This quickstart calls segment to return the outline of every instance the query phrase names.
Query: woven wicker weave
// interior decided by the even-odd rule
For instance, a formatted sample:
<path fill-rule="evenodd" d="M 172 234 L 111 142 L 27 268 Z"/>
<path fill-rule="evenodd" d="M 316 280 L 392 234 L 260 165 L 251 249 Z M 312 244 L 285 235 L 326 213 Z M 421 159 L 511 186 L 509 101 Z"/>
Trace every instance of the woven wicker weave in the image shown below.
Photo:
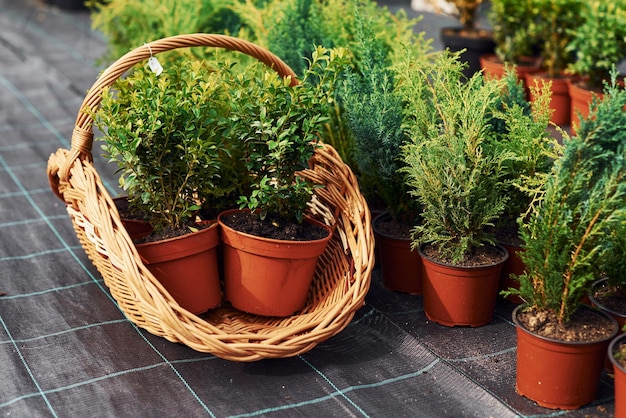
<path fill-rule="evenodd" d="M 334 234 L 325 252 L 320 258 L 305 310 L 286 318 L 270 318 L 246 314 L 229 307 L 219 307 L 200 317 L 182 309 L 143 264 L 128 234 L 122 225 L 116 206 L 101 181 L 92 161 L 93 121 L 84 110 L 98 108 L 103 88 L 111 85 L 134 65 L 158 53 L 178 48 L 198 46 L 218 47 L 242 52 L 255 58 L 277 71 L 282 76 L 295 76 L 292 70 L 276 56 L 250 42 L 222 35 L 195 34 L 175 36 L 156 41 L 131 51 L 107 68 L 93 85 L 83 102 L 74 127 L 70 150 L 60 149 L 49 157 L 48 172 L 51 188 L 65 202 L 77 236 L 88 256 L 100 272 L 113 297 L 130 320 L 151 333 L 228 360 L 245 361 L 293 356 L 307 351 L 345 328 L 362 305 L 370 284 L 374 244 L 369 210 L 359 190 L 355 176 L 331 146 L 324 145 L 316 151 L 308 169 L 303 171 L 302 175 L 325 187 L 316 188 L 316 194 L 310 210 L 312 215 L 334 227 Z"/>

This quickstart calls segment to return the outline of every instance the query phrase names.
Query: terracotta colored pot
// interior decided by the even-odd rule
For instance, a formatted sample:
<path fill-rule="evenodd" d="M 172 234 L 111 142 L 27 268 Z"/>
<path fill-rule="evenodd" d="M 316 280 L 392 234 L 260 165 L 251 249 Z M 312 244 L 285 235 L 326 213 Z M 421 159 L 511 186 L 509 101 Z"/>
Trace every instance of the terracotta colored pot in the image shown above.
<path fill-rule="evenodd" d="M 390 214 L 384 213 L 375 218 L 373 222 L 373 228 L 380 261 L 383 284 L 389 290 L 414 294 L 422 294 L 422 261 L 418 251 L 411 250 L 411 241 L 408 239 L 399 239 L 386 235 L 377 228 L 377 223 L 390 218 Z"/>
<path fill-rule="evenodd" d="M 121 220 L 122 224 L 133 241 L 142 239 L 150 235 L 153 231 L 153 227 L 148 221 L 136 219 L 127 219 L 122 217 Z M 113 198 L 113 201 L 121 215 L 124 211 L 128 211 L 129 204 L 126 196 L 122 197 Z"/>
<path fill-rule="evenodd" d="M 606 285 L 608 279 L 604 278 L 596 281 L 592 286 L 591 291 L 587 297 L 590 304 L 608 315 L 615 319 L 619 326 L 619 332 L 621 333 L 626 322 L 626 314 L 612 310 L 605 306 L 597 300 L 594 296 L 594 291 Z M 613 373 L 613 365 L 609 357 L 608 354 L 605 360 L 605 367 L 608 372 Z"/>
<path fill-rule="evenodd" d="M 221 300 L 217 252 L 217 248 L 220 242 L 218 224 L 214 221 L 211 226 L 193 233 L 165 240 L 140 244 L 135 246 L 145 265 L 176 301 L 185 309 L 195 314 L 202 313 L 219 305 Z"/>
<path fill-rule="evenodd" d="M 626 343 L 626 334 L 621 334 L 612 340 L 608 349 L 608 356 L 612 362 L 614 373 L 615 412 L 615 418 L 626 418 L 626 369 L 618 363 L 613 354 L 618 348 L 621 343 Z"/>
<path fill-rule="evenodd" d="M 621 330 L 626 323 L 626 314 L 612 310 L 607 307 L 602 305 L 594 296 L 594 290 L 595 290 L 606 285 L 608 279 L 604 278 L 596 281 L 592 286 L 592 290 L 588 296 L 590 302 L 593 306 L 602 311 L 606 313 L 612 317 L 616 320 Z"/>
<path fill-rule="evenodd" d="M 574 130 L 579 126 L 580 120 L 585 118 L 589 115 L 590 105 L 594 96 L 599 98 L 604 97 L 602 93 L 593 92 L 582 87 L 577 82 L 572 80 L 568 84 L 568 89 L 571 100 L 570 117 L 572 126 Z"/>
<path fill-rule="evenodd" d="M 521 325 L 517 318 L 517 313 L 526 306 L 521 304 L 513 311 L 512 318 L 517 330 L 517 361 L 516 390 L 521 395 L 527 397 L 543 407 L 554 409 L 577 409 L 594 400 L 601 375 L 605 358 L 610 341 L 618 333 L 618 326 L 613 318 L 597 310 L 598 314 L 610 319 L 615 325 L 613 334 L 604 340 L 593 342 L 573 342 L 561 341 L 540 336 L 530 332 Z M 583 305 L 582 309 L 593 309 Z"/>
<path fill-rule="evenodd" d="M 223 247 L 225 297 L 237 309 L 258 315 L 284 317 L 304 308 L 319 256 L 323 253 L 332 235 L 330 228 L 319 222 L 312 220 L 306 220 L 329 230 L 326 238 L 310 241 L 286 241 L 263 238 L 237 231 L 222 222 L 223 217 L 239 210 L 228 210 L 217 216 L 221 227 L 221 236 Z"/>
<path fill-rule="evenodd" d="M 443 27 L 440 32 L 440 36 L 443 46 L 453 52 L 463 51 L 460 56 L 462 62 L 467 63 L 467 67 L 463 69 L 463 73 L 467 78 L 471 78 L 475 73 L 480 71 L 481 67 L 480 62 L 480 56 L 487 54 L 494 54 L 495 43 L 492 36 L 486 34 L 482 35 L 477 34 L 473 36 L 461 33 L 461 28 L 455 27 Z"/>
<path fill-rule="evenodd" d="M 418 249 L 424 264 L 423 289 L 423 298 L 425 314 L 431 320 L 444 326 L 466 326 L 479 327 L 492 321 L 498 292 L 502 267 L 508 256 L 508 251 L 502 247 L 498 247 L 503 254 L 503 258 L 495 264 L 473 267 L 460 267 L 438 262 L 425 256 L 423 252 L 424 244 Z"/>
<path fill-rule="evenodd" d="M 538 63 L 538 59 L 535 57 L 522 57 L 519 63 L 515 63 L 515 71 L 518 78 L 523 84 L 525 88 L 526 96 L 528 99 L 530 97 L 530 93 L 526 83 L 526 79 L 528 74 L 540 72 L 542 70 Z M 483 73 L 487 78 L 491 77 L 502 78 L 505 74 L 505 64 L 492 54 L 487 54 L 480 57 L 480 62 Z"/>
<path fill-rule="evenodd" d="M 379 248 L 381 244 L 378 243 L 378 238 L 375 233 L 374 235 L 375 241 L 374 254 L 375 260 L 374 267 L 378 267 L 381 259 L 381 254 L 380 256 Z M 372 226 L 374 221 L 378 216 L 386 212 L 383 210 L 370 208 L 370 214 L 372 222 Z"/>
<path fill-rule="evenodd" d="M 507 290 L 511 288 L 519 289 L 519 282 L 512 277 L 512 275 L 520 276 L 525 270 L 525 266 L 519 254 L 525 250 L 521 247 L 516 245 L 500 243 L 508 251 L 509 255 L 503 266 L 500 280 L 499 291 Z M 510 302 L 518 304 L 523 303 L 523 300 L 519 297 L 515 295 L 507 297 Z"/>
<path fill-rule="evenodd" d="M 140 240 L 150 235 L 153 231 L 153 227 L 149 222 L 145 221 L 129 219 L 120 219 L 127 232 L 132 240 Z"/>
<path fill-rule="evenodd" d="M 532 73 L 526 74 L 526 83 L 528 87 L 536 86 L 540 88 L 546 83 L 551 82 L 550 92 L 551 91 L 550 107 L 553 111 L 550 121 L 558 125 L 569 125 L 571 121 L 571 103 L 569 91 L 569 86 L 570 82 L 568 77 L 548 78 L 546 73 L 542 72 L 538 73 Z M 530 92 L 530 99 L 534 100 L 532 92 Z"/>

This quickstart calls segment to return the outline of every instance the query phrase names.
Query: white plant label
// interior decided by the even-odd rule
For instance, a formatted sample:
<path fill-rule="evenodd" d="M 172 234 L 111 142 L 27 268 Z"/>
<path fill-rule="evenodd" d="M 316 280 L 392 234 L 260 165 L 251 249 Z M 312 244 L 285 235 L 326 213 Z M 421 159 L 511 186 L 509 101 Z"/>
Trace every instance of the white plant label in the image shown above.
<path fill-rule="evenodd" d="M 163 69 L 162 65 L 160 63 L 156 57 L 152 56 L 148 59 L 148 65 L 152 72 L 156 74 L 156 76 L 158 76 L 162 73 Z"/>

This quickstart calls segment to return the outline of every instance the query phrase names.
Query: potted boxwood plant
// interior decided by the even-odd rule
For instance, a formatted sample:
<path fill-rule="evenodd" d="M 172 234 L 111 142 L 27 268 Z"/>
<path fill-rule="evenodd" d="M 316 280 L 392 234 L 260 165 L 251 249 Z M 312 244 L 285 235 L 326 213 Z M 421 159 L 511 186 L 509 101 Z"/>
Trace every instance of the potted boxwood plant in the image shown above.
<path fill-rule="evenodd" d="M 223 242 L 225 298 L 236 308 L 251 313 L 268 316 L 288 316 L 304 307 L 317 262 L 332 234 L 331 229 L 320 222 L 306 218 L 305 213 L 316 186 L 297 174 L 306 167 L 318 144 L 331 107 L 337 78 L 340 74 L 346 61 L 346 50 L 318 47 L 313 53 L 309 67 L 299 84 L 289 78 L 283 79 L 269 69 L 262 68 L 260 75 L 253 77 L 238 76 L 234 78 L 236 96 L 231 103 L 230 134 L 242 144 L 247 171 L 252 179 L 249 192 L 239 198 L 240 210 L 225 211 L 218 216 Z"/>
<path fill-rule="evenodd" d="M 424 265 L 423 290 L 424 310 L 428 318 L 443 325 L 453 326 L 460 325 L 480 326 L 492 321 L 502 266 L 508 255 L 507 250 L 496 245 L 494 235 L 487 230 L 504 211 L 506 199 L 504 162 L 512 156 L 507 152 L 495 153 L 490 143 L 492 115 L 502 91 L 503 80 L 485 80 L 478 74 L 462 84 L 462 65 L 456 56 L 445 51 L 429 64 L 409 63 L 400 72 L 402 77 L 403 97 L 407 102 L 405 109 L 405 127 L 410 140 L 401 150 L 406 167 L 402 169 L 411 194 L 423 208 L 421 215 L 422 222 L 412 229 L 413 246 L 419 249 Z"/>
<path fill-rule="evenodd" d="M 539 42 L 538 49 L 542 71 L 537 73 L 531 73 L 527 75 L 527 82 L 529 86 L 536 84 L 542 85 L 549 82 L 552 95 L 550 104 L 553 111 L 551 121 L 558 125 L 568 125 L 570 121 L 571 106 L 568 88 L 568 81 L 571 76 L 565 74 L 565 70 L 574 60 L 574 53 L 568 47 L 576 31 L 582 22 L 583 18 L 582 13 L 584 2 L 580 0 L 535 0 L 538 14 L 531 31 L 534 31 Z"/>
<path fill-rule="evenodd" d="M 440 35 L 443 46 L 453 52 L 461 52 L 461 60 L 468 64 L 463 70 L 463 74 L 468 78 L 470 77 L 481 69 L 480 60 L 480 56 L 494 53 L 495 43 L 492 35 L 490 31 L 478 26 L 478 13 L 479 9 L 484 2 L 481 0 L 447 0 L 456 10 L 455 16 L 461 25 L 460 27 L 443 27 L 440 32 Z"/>
<path fill-rule="evenodd" d="M 205 197 L 214 192 L 215 182 L 220 176 L 220 162 L 227 146 L 222 141 L 223 135 L 227 98 L 217 81 L 217 74 L 199 60 L 184 66 L 170 65 L 158 76 L 146 68 L 137 68 L 126 78 L 117 81 L 112 89 L 104 89 L 101 105 L 94 115 L 95 124 L 103 133 L 105 157 L 119 165 L 120 185 L 128 195 L 128 202 L 133 210 L 146 216 L 154 231 L 144 242 L 136 245 L 137 250 L 151 272 L 183 307 L 193 313 L 200 313 L 220 304 L 221 296 L 218 278 L 216 247 L 219 242 L 217 223 L 196 223 L 196 213 Z M 177 262 L 189 262 L 189 269 Z"/>
<path fill-rule="evenodd" d="M 418 207 L 409 195 L 402 174 L 398 171 L 403 165 L 399 150 L 407 138 L 402 126 L 402 100 L 396 88 L 396 76 L 393 68 L 394 60 L 390 46 L 376 36 L 376 29 L 369 20 L 360 17 L 352 50 L 355 55 L 355 66 L 346 74 L 345 81 L 339 91 L 344 120 L 353 138 L 352 156 L 360 184 L 372 211 L 377 210 L 377 215 L 372 222 L 376 239 L 377 259 L 381 266 L 381 272 L 384 286 L 390 290 L 416 294 L 422 293 L 421 272 L 421 260 L 417 252 L 410 249 L 410 229 L 418 220 Z M 423 60 L 430 50 L 430 43 L 416 40 L 406 45 L 406 57 L 401 59 Z"/>
<path fill-rule="evenodd" d="M 510 292 L 520 296 L 526 303 L 517 307 L 512 314 L 518 335 L 516 390 L 521 394 L 548 408 L 575 409 L 594 399 L 609 343 L 618 331 L 618 325 L 614 319 L 600 311 L 585 307 L 582 302 L 599 273 L 601 253 L 607 244 L 606 233 L 626 220 L 626 153 L 624 140 L 626 92 L 616 87 L 614 74 L 612 86 L 608 89 L 605 100 L 598 104 L 588 119 L 582 122 L 578 136 L 564 139 L 563 155 L 556 161 L 552 172 L 545 183 L 541 202 L 532 213 L 526 227 L 520 230 L 526 251 L 521 255 L 527 270 L 519 277 L 520 288 Z"/>
<path fill-rule="evenodd" d="M 593 96 L 601 97 L 605 82 L 610 81 L 610 73 L 613 67 L 618 65 L 626 56 L 626 4 L 625 0 L 611 1 L 594 0 L 585 2 L 582 13 L 584 19 L 582 23 L 577 29 L 572 40 L 568 46 L 568 50 L 575 54 L 575 61 L 568 66 L 570 71 L 579 76 L 579 80 L 570 83 L 569 92 L 572 100 L 571 107 L 571 119 L 574 126 L 578 125 L 580 117 L 586 117 L 589 111 L 589 106 Z"/>
<path fill-rule="evenodd" d="M 540 71 L 537 55 L 537 47 L 538 41 L 531 30 L 538 13 L 536 9 L 536 0 L 523 1 L 515 0 L 491 0 L 491 8 L 488 12 L 488 19 L 492 28 L 492 35 L 495 42 L 495 54 L 487 54 L 482 56 L 480 60 L 483 73 L 489 77 L 504 77 L 506 66 L 513 66 L 519 79 L 525 83 L 526 74 Z"/>

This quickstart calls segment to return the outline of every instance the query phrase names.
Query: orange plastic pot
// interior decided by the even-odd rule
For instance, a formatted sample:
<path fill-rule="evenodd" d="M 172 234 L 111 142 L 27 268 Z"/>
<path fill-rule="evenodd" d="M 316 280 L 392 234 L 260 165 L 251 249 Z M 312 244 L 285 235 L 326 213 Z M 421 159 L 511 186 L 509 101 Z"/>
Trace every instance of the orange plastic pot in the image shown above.
<path fill-rule="evenodd" d="M 488 78 L 500 78 L 504 77 L 506 71 L 506 67 L 504 63 L 498 59 L 496 55 L 492 54 L 485 54 L 480 57 L 480 63 L 483 71 L 483 75 Z M 526 81 L 527 75 L 530 74 L 539 72 L 542 70 L 538 63 L 538 59 L 535 57 L 522 57 L 519 63 L 516 63 L 514 70 L 518 78 L 523 84 L 525 89 L 526 97 L 529 98 L 530 94 Z"/>
<path fill-rule="evenodd" d="M 520 256 L 520 254 L 525 250 L 521 247 L 516 245 L 500 243 L 508 251 L 509 255 L 502 268 L 499 289 L 499 291 L 507 290 L 510 288 L 519 288 L 519 282 L 513 278 L 513 275 L 518 276 L 522 274 L 525 269 L 525 265 Z M 515 295 L 507 297 L 510 302 L 518 304 L 523 303 L 522 299 Z"/>
<path fill-rule="evenodd" d="M 292 241 L 268 239 L 240 232 L 223 223 L 222 218 L 233 211 L 224 211 L 217 217 L 221 228 L 221 238 L 223 245 L 223 258 L 225 297 L 234 307 L 242 311 L 258 315 L 282 317 L 288 316 L 304 308 L 311 283 L 313 279 L 319 256 L 323 253 L 332 235 L 330 228 L 323 224 L 314 220 L 306 220 L 328 230 L 328 237 L 311 241 Z"/>
<path fill-rule="evenodd" d="M 122 224 L 125 228 L 130 237 L 133 241 L 142 239 L 150 235 L 153 231 L 153 227 L 148 221 L 136 219 L 127 219 L 122 217 L 121 220 Z M 119 211 L 126 210 L 128 209 L 129 204 L 126 196 L 122 197 L 114 198 L 113 201 Z"/>
<path fill-rule="evenodd" d="M 219 305 L 221 301 L 217 248 L 220 242 L 218 224 L 214 221 L 210 227 L 186 235 L 159 241 L 140 244 L 136 246 L 138 252 L 145 265 L 155 277 L 178 303 L 185 309 L 195 314 L 202 313 Z"/>
<path fill-rule="evenodd" d="M 411 241 L 407 239 L 400 239 L 389 236 L 383 233 L 377 226 L 378 222 L 390 218 L 390 215 L 385 213 L 380 215 L 374 219 L 373 226 L 381 271 L 384 286 L 389 290 L 414 294 L 422 294 L 422 261 L 418 251 L 411 250 Z"/>
<path fill-rule="evenodd" d="M 582 87 L 575 81 L 570 81 L 568 84 L 568 88 L 571 100 L 571 105 L 570 109 L 571 115 L 570 117 L 573 128 L 579 126 L 581 119 L 585 119 L 589 115 L 590 109 L 590 105 L 594 96 L 600 98 L 604 97 L 602 93 L 597 93 L 586 89 Z"/>
<path fill-rule="evenodd" d="M 608 279 L 604 278 L 605 279 L 600 279 L 594 282 L 592 286 L 592 289 L 588 297 L 591 304 L 598 309 L 606 313 L 610 316 L 614 318 L 617 322 L 621 330 L 626 324 L 626 315 L 622 312 L 618 312 L 611 309 L 605 306 L 599 301 L 594 297 L 594 291 L 602 287 L 606 287 Z"/>
<path fill-rule="evenodd" d="M 589 302 L 591 305 L 605 313 L 615 319 L 618 324 L 620 333 L 623 329 L 624 325 L 626 325 L 626 315 L 622 312 L 618 312 L 604 305 L 598 300 L 594 296 L 594 292 L 598 289 L 607 285 L 608 279 L 604 278 L 600 279 L 593 283 L 592 288 L 588 296 Z M 613 373 L 613 365 L 608 355 L 604 363 L 606 368 L 609 373 Z"/>
<path fill-rule="evenodd" d="M 516 326 L 517 340 L 516 390 L 519 394 L 528 398 L 545 408 L 570 410 L 577 409 L 595 399 L 598 385 L 600 380 L 605 358 L 610 341 L 618 333 L 618 326 L 614 319 L 599 311 L 595 311 L 614 322 L 614 331 L 611 336 L 600 341 L 590 342 L 570 342 L 557 340 L 537 335 L 525 329 L 520 323 L 517 317 L 518 312 L 526 306 L 521 304 L 512 312 L 512 319 Z M 584 306 L 580 309 L 593 309 Z"/>
<path fill-rule="evenodd" d="M 439 262 L 425 256 L 423 251 L 425 244 L 418 248 L 424 265 L 423 288 L 423 296 L 424 310 L 428 319 L 445 326 L 468 326 L 477 327 L 489 323 L 493 318 L 503 264 L 508 257 L 508 250 L 498 246 L 504 257 L 496 263 L 484 266 L 468 267 L 461 267 Z"/>
<path fill-rule="evenodd" d="M 612 362 L 614 374 L 615 411 L 615 418 L 626 418 L 626 369 L 615 359 L 614 355 L 621 343 L 626 343 L 626 334 L 621 334 L 612 340 L 608 349 L 608 356 Z"/>

